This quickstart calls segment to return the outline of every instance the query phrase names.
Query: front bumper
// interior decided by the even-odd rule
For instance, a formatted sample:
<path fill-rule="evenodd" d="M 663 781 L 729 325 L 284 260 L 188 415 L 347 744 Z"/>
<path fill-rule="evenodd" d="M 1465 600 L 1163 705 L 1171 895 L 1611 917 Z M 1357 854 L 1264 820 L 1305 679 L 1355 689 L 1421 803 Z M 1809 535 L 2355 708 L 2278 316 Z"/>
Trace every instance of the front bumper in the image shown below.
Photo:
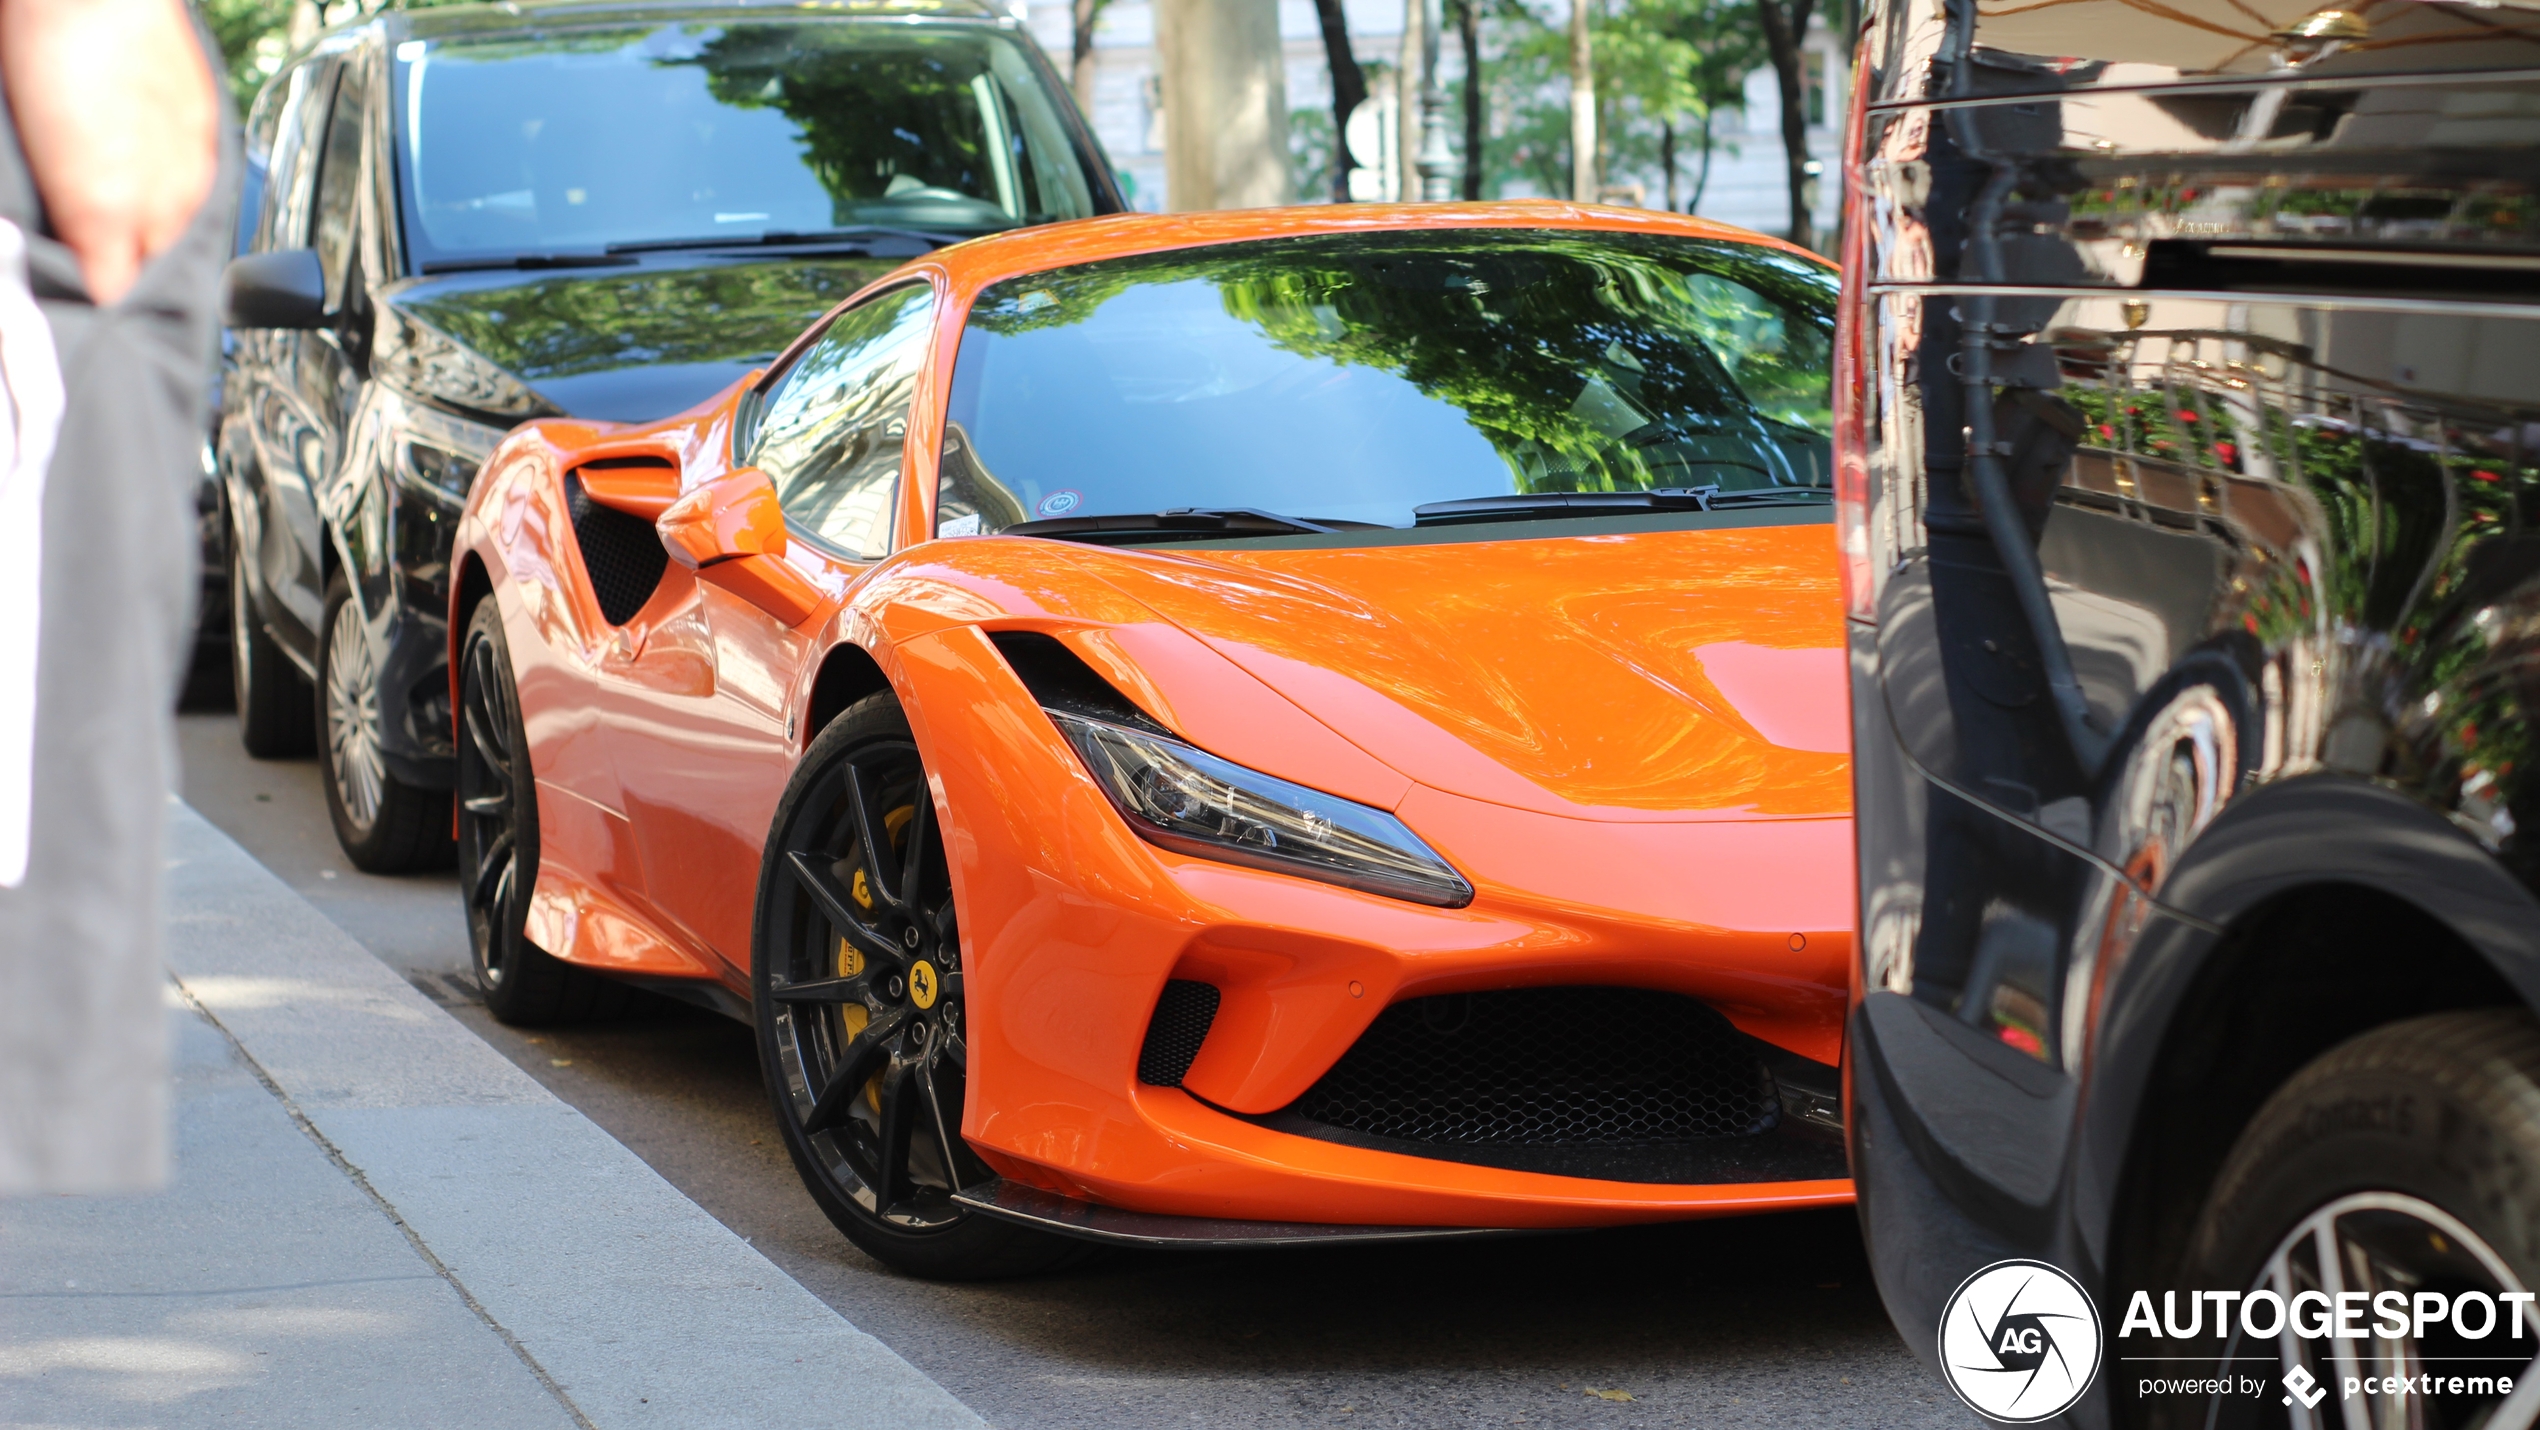
<path fill-rule="evenodd" d="M 1666 1183 L 1558 1175 L 1346 1143 L 1268 1125 L 1330 1070 L 1392 1002 L 1431 995 L 1554 986 L 1659 990 L 1700 999 L 1750 1037 L 1822 1066 L 1839 1062 L 1852 895 L 1849 820 L 1599 823 L 1510 809 L 1415 786 L 1395 812 L 1475 884 L 1471 906 L 1444 910 L 1163 851 L 1133 836 L 981 632 L 959 627 L 898 646 L 912 721 L 940 786 L 965 938 L 971 1082 L 962 1131 L 1004 1178 L 1056 1196 L 1132 1212 L 1244 1222 L 1499 1228 L 1577 1227 L 1848 1203 L 1838 1152 L 1817 1162 L 1827 1174 L 1797 1179 Z M 1166 983 L 1201 981 L 1221 990 L 1215 1020 L 1177 1088 L 1140 1083 L 1139 1053 Z"/>

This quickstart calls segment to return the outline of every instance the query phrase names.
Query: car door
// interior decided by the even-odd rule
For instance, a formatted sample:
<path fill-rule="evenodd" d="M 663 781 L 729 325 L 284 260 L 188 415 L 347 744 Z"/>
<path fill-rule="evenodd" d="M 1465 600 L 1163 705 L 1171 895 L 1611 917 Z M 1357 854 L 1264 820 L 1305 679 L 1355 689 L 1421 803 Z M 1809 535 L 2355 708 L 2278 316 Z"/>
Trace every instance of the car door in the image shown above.
<path fill-rule="evenodd" d="M 348 351 L 354 324 L 346 318 L 368 299 L 359 257 L 361 221 L 369 180 L 364 140 L 368 124 L 368 69 L 358 51 L 343 62 L 325 129 L 310 214 L 310 244 L 318 253 L 326 285 L 326 306 L 334 325 L 292 334 L 294 406 L 306 419 L 306 428 L 295 435 L 292 463 L 294 538 L 305 558 L 290 598 L 296 612 L 305 601 L 313 631 L 323 608 L 325 565 L 320 545 L 326 538 L 328 490 L 349 446 L 349 428 L 362 377 L 354 353 Z"/>
<path fill-rule="evenodd" d="M 628 737 L 617 743 L 620 795 L 638 841 L 649 903 L 737 969 L 748 968 L 752 909 L 763 841 L 799 746 L 790 706 L 802 664 L 816 655 L 805 638 L 739 596 L 674 565 L 655 601 L 641 650 L 600 668 L 601 698 L 623 716 Z M 930 348 L 936 297 L 920 282 L 886 290 L 839 315 L 817 341 L 761 390 L 748 431 L 735 437 L 736 462 L 767 472 L 785 510 L 798 564 L 869 563 L 888 555 L 911 400 Z"/>
<path fill-rule="evenodd" d="M 240 485 L 230 499 L 243 559 L 263 593 L 262 614 L 285 647 L 306 661 L 313 655 L 319 596 L 316 571 L 318 519 L 313 495 L 302 475 L 303 456 L 321 444 L 318 421 L 303 399 L 296 373 L 306 334 L 257 328 L 240 333 L 233 410 L 240 414 L 244 450 L 232 468 Z M 285 88 L 267 179 L 268 197 L 254 247 L 265 252 L 304 247 L 309 243 L 311 204 L 341 64 L 339 56 L 327 55 L 303 63 L 276 82 Z"/>

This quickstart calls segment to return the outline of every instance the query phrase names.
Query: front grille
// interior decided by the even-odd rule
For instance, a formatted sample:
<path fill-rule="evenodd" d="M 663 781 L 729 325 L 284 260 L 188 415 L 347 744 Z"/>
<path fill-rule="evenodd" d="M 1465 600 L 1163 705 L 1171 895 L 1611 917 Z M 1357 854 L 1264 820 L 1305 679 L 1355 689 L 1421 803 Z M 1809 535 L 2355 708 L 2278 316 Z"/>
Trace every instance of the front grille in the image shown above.
<path fill-rule="evenodd" d="M 625 625 L 651 597 L 666 570 L 668 554 L 653 523 L 592 501 L 579 480 L 568 473 L 565 482 L 569 513 L 582 559 L 604 618 L 614 625 Z"/>
<path fill-rule="evenodd" d="M 1203 981 L 1168 980 L 1154 1011 L 1139 1057 L 1138 1074 L 1141 1084 L 1178 1087 L 1198 1053 L 1212 1025 L 1222 997 L 1219 988 Z"/>
<path fill-rule="evenodd" d="M 1669 1143 L 1757 1135 L 1777 1122 L 1775 1086 L 1753 1047 L 1722 1015 L 1693 998 L 1663 992 L 1607 987 L 1552 987 L 1406 999 L 1387 1008 L 1343 1057 L 1289 1111 L 1309 1122 L 1377 1138 L 1428 1144 L 1562 1146 Z"/>

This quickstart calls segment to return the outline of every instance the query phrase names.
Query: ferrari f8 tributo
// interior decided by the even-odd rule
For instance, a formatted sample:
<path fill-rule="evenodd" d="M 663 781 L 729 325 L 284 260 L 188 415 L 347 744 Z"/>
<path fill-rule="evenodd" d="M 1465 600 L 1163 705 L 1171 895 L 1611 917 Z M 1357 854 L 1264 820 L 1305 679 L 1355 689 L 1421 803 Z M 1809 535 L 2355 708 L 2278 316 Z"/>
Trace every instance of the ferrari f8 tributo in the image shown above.
<path fill-rule="evenodd" d="M 916 1274 L 975 1277 L 1052 1265 L 1086 1240 L 1220 1245 L 1586 1226 L 1848 1202 L 1837 1069 L 1852 925 L 1847 714 L 1827 435 L 1835 283 L 1823 262 L 1768 238 L 1664 214 L 1520 203 L 1099 219 L 966 242 L 910 263 L 839 306 L 770 365 L 706 405 L 656 424 L 535 421 L 504 442 L 472 487 L 451 588 L 462 876 L 483 990 L 496 1015 L 519 1023 L 589 1015 L 630 982 L 719 1007 L 754 1024 L 781 1129 L 812 1195 L 858 1246 Z"/>

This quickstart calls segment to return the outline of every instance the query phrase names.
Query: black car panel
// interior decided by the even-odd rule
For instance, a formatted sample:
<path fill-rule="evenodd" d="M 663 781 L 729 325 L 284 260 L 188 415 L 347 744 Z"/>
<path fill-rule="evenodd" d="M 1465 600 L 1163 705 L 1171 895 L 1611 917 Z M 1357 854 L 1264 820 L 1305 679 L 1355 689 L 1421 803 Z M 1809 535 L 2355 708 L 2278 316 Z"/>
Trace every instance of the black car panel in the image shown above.
<path fill-rule="evenodd" d="M 1919 1349 L 1962 1278 L 2005 1255 L 2047 1259 L 2084 1281 L 2113 1327 L 2130 1291 L 2176 1284 L 2193 1224 L 2236 1138 L 2285 1079 L 2347 1037 L 2424 1012 L 2540 1001 L 2540 871 L 2531 704 L 2540 689 L 2540 309 L 2540 70 L 2540 13 L 2525 5 L 2401 3 L 2328 13 L 2256 0 L 2213 12 L 2093 1 L 1981 10 L 1967 0 L 1891 0 L 1868 15 L 1851 226 L 1848 373 L 1837 424 L 1852 621 L 1862 960 L 1847 1068 L 1854 1160 L 1883 1294 Z M 2103 1377 L 2069 1422 L 2160 1418 Z"/>
<path fill-rule="evenodd" d="M 635 269 L 530 275 L 511 272 L 458 273 L 413 279 L 382 289 L 381 302 L 489 361 L 557 411 L 607 420 L 647 420 L 682 410 L 719 392 L 748 371 L 768 364 L 796 328 L 835 306 L 891 265 L 888 260 L 823 255 L 774 261 L 731 254 L 673 252 L 649 257 Z"/>

